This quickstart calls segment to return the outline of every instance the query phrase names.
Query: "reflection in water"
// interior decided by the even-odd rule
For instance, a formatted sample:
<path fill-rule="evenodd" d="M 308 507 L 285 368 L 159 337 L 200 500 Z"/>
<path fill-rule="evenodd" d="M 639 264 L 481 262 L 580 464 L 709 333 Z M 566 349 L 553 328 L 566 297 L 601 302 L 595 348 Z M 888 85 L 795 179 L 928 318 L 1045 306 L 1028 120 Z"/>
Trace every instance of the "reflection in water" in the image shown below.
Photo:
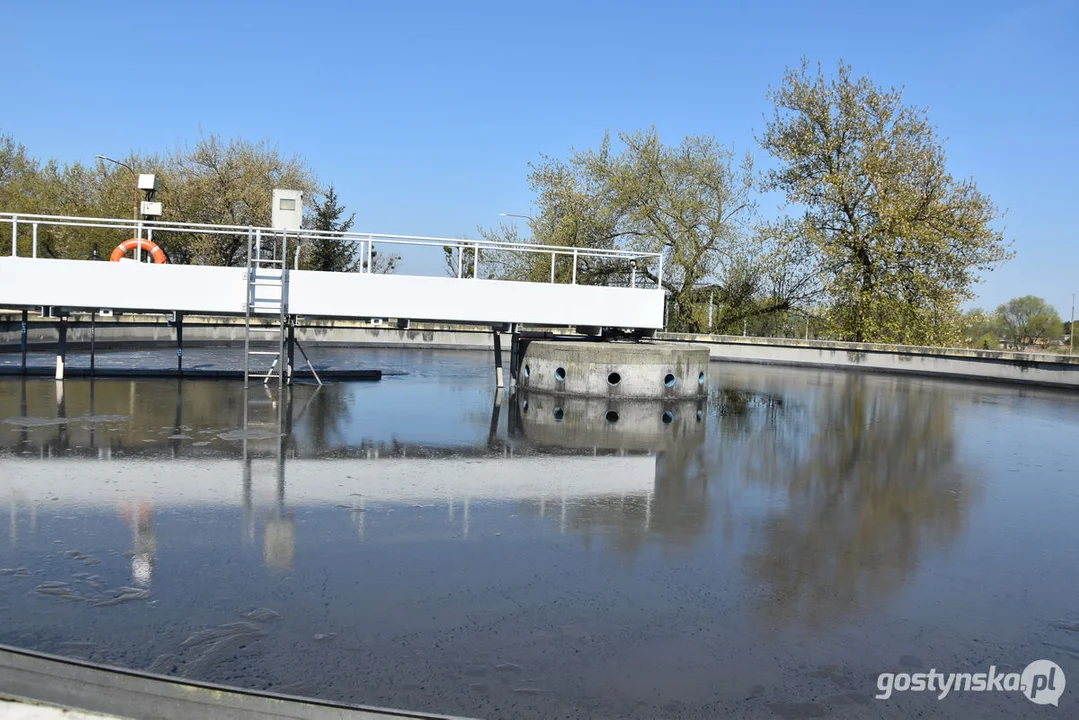
<path fill-rule="evenodd" d="M 279 391 L 254 386 L 248 405 L 248 431 L 228 430 L 244 422 L 244 397 L 233 386 L 212 382 L 99 382 L 59 384 L 24 381 L 0 384 L 0 407 L 12 407 L 4 398 L 17 391 L 19 415 L 3 421 L 19 433 L 4 433 L 0 441 L 18 455 L 123 457 L 224 458 L 239 456 L 241 539 L 250 546 L 261 532 L 264 564 L 287 569 L 296 561 L 296 518 L 287 496 L 288 477 L 299 477 L 307 494 L 316 483 L 311 468 L 289 470 L 299 458 L 353 459 L 494 458 L 590 454 L 641 456 L 652 470 L 646 487 L 633 481 L 609 495 L 590 478 L 577 478 L 587 492 L 566 494 L 567 478 L 538 478 L 501 491 L 532 515 L 557 517 L 559 531 L 573 530 L 590 544 L 601 538 L 620 554 L 638 554 L 649 540 L 688 548 L 707 534 L 713 518 L 719 518 L 721 535 L 729 540 L 740 521 L 730 510 L 735 485 L 760 485 L 784 500 L 753 523 L 759 541 L 744 557 L 752 581 L 766 584 L 775 600 L 760 611 L 777 619 L 813 622 L 889 596 L 913 575 L 923 548 L 951 541 L 961 530 L 962 511 L 972 494 L 957 465 L 948 396 L 929 392 L 883 393 L 869 389 L 863 375 L 832 375 L 808 399 L 796 400 L 781 390 L 750 389 L 746 378 L 718 382 L 708 406 L 703 402 L 616 402 L 536 394 L 493 395 L 486 419 L 474 412 L 471 421 L 482 428 L 482 440 L 466 447 L 403 443 L 375 423 L 367 436 L 354 434 L 358 400 L 348 385 L 298 386 Z M 150 584 L 156 550 L 152 499 L 162 493 L 160 484 L 135 487 L 122 516 L 135 531 L 131 573 L 136 584 Z M 473 499 L 465 487 L 421 490 L 433 477 L 409 479 L 425 502 L 445 503 L 449 517 L 460 516 L 466 536 Z M 365 537 L 368 507 L 386 494 L 375 490 L 349 496 L 344 504 L 360 538 Z M 255 490 L 272 482 L 273 494 L 258 526 Z M 706 443 L 709 417 L 716 423 L 718 438 Z M 345 469 L 332 473 L 354 479 L 368 471 Z M 530 482 L 536 485 L 533 497 L 522 496 Z"/>
<path fill-rule="evenodd" d="M 496 392 L 482 363 L 471 376 L 456 365 L 441 379 L 432 360 L 421 377 L 390 377 L 379 384 L 298 385 L 280 392 L 256 386 L 246 400 L 237 385 L 208 381 L 0 381 L 0 501 L 8 504 L 6 544 L 0 547 L 0 607 L 7 607 L 0 640 L 65 654 L 72 638 L 92 648 L 85 657 L 200 678 L 463 715 L 548 717 L 554 715 L 663 716 L 675 700 L 704 717 L 738 711 L 754 684 L 792 672 L 773 659 L 790 656 L 804 668 L 818 661 L 782 640 L 788 627 L 832 634 L 830 664 L 862 666 L 900 657 L 864 659 L 853 635 L 868 615 L 878 628 L 912 588 L 934 598 L 948 575 L 925 571 L 957 548 L 993 542 L 973 522 L 998 467 L 964 450 L 962 413 L 977 402 L 978 414 L 1012 412 L 1013 391 L 855 375 L 717 365 L 707 403 L 621 403 Z M 1012 604 L 1013 585 L 1031 580 L 1015 569 L 992 579 L 1001 617 L 1024 611 L 1027 590 Z M 1064 449 L 1079 408 L 1053 405 L 1059 416 L 1038 429 Z M 423 677 L 425 685 L 402 688 L 401 677 Z M 1048 396 L 1028 395 L 1028 404 L 1052 403 Z"/>
<path fill-rule="evenodd" d="M 918 560 L 930 547 L 953 542 L 962 530 L 962 520 L 973 492 L 957 460 L 950 400 L 942 393 L 913 391 L 886 395 L 869 390 L 865 375 L 833 375 L 810 409 L 812 431 L 806 435 L 792 433 L 784 418 L 772 415 L 782 404 L 764 400 L 766 421 L 756 425 L 738 451 L 739 469 L 745 481 L 765 486 L 784 500 L 779 508 L 768 513 L 757 530 L 762 540 L 746 557 L 747 572 L 768 588 L 773 601 L 759 608 L 769 619 L 811 626 L 874 605 L 896 592 L 916 573 Z M 731 421 L 748 411 L 745 403 L 731 403 Z"/>

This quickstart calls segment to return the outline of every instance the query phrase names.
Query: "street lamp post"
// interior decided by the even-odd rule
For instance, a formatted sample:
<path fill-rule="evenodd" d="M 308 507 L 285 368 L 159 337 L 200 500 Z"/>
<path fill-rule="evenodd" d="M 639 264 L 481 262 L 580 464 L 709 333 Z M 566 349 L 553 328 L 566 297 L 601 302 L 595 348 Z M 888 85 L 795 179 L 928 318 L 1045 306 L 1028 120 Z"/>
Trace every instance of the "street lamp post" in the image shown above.
<path fill-rule="evenodd" d="M 139 216 L 139 202 L 138 175 L 131 166 L 125 163 L 103 155 L 99 154 L 95 156 L 99 159 L 110 162 L 125 168 L 132 174 L 133 178 L 134 201 L 133 208 L 133 219 L 138 222 Z"/>

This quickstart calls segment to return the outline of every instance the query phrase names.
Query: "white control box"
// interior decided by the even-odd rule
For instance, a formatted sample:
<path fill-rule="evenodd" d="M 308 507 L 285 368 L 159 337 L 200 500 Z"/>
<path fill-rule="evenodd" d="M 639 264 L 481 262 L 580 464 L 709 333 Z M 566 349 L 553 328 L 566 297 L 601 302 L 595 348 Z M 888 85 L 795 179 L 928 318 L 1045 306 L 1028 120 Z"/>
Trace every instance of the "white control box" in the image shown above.
<path fill-rule="evenodd" d="M 158 188 L 158 182 L 156 176 L 153 174 L 138 174 L 138 189 L 144 191 L 155 192 Z"/>
<path fill-rule="evenodd" d="M 297 231 L 301 229 L 303 216 L 302 191 L 285 189 L 273 189 L 272 228 L 280 230 L 288 230 Z"/>
<path fill-rule="evenodd" d="M 162 215 L 162 202 L 144 201 L 140 202 L 140 212 L 143 216 L 154 217 L 158 217 Z"/>

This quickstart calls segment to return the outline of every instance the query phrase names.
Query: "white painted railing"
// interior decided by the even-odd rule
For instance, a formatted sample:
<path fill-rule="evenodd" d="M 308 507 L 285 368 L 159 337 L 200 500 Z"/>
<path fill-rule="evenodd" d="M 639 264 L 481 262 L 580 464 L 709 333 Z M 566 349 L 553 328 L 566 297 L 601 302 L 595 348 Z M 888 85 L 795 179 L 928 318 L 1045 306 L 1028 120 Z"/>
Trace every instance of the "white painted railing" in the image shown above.
<path fill-rule="evenodd" d="M 577 284 L 579 268 L 587 261 L 607 261 L 615 268 L 606 284 L 654 289 L 662 287 L 663 271 L 663 254 L 611 249 L 598 249 L 453 238 L 310 230 L 286 231 L 262 227 L 64 216 L 0 213 L 0 227 L 10 226 L 11 256 L 39 258 L 38 228 L 74 228 L 125 231 L 117 233 L 117 244 L 132 237 L 154 241 L 154 236 L 185 234 L 246 239 L 248 253 L 253 253 L 256 258 L 268 254 L 275 258 L 288 258 L 290 247 L 298 265 L 300 244 L 338 240 L 355 241 L 362 272 L 372 273 L 376 244 L 381 248 L 413 247 L 434 248 L 445 257 L 447 247 L 454 256 L 457 277 L 481 278 L 481 266 L 486 256 L 487 262 L 496 262 L 499 255 L 532 255 L 551 256 L 549 283 L 557 282 L 556 267 L 561 260 L 571 262 L 571 284 Z M 135 251 L 137 261 L 142 259 L 141 244 Z M 20 256 L 20 242 L 25 248 Z"/>

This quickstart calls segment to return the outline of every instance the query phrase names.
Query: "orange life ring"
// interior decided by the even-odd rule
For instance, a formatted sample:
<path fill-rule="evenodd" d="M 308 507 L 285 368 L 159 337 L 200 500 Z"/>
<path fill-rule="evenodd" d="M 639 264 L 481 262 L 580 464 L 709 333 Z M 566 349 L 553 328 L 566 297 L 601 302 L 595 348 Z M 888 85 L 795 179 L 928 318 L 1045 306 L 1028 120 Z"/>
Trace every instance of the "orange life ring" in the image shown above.
<path fill-rule="evenodd" d="M 133 250 L 141 244 L 143 250 L 150 253 L 151 256 L 156 264 L 167 264 L 167 259 L 165 253 L 158 245 L 146 239 L 132 238 L 123 242 L 115 248 L 110 257 L 110 261 L 115 262 L 119 262 L 129 251 Z"/>

